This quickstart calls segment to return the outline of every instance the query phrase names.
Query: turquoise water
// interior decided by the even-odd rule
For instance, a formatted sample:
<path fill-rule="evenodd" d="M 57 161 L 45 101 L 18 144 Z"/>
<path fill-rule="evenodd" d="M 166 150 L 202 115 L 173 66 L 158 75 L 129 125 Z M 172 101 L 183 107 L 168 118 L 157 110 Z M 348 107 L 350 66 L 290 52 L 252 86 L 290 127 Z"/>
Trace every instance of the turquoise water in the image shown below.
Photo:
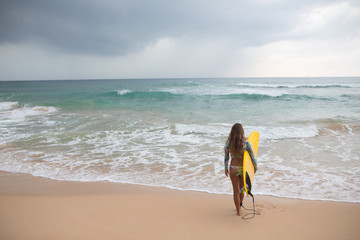
<path fill-rule="evenodd" d="M 240 122 L 245 126 L 246 135 L 255 130 L 260 131 L 259 170 L 255 179 L 254 193 L 299 198 L 360 202 L 360 134 L 360 78 L 221 78 L 217 79 L 141 79 L 119 80 L 44 81 L 0 82 L 0 170 L 29 173 L 34 175 L 63 180 L 92 181 L 102 180 L 168 187 L 185 190 L 195 190 L 216 193 L 231 193 L 231 184 L 223 173 L 223 145 L 233 123 Z"/>

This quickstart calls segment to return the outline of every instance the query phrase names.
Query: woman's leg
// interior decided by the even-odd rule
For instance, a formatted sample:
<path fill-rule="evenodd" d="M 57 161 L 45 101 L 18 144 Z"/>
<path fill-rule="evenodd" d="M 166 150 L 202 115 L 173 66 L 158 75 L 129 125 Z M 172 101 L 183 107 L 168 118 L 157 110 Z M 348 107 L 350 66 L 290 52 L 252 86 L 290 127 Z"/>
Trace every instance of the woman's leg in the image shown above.
<path fill-rule="evenodd" d="M 237 215 L 241 216 L 240 215 L 240 212 L 241 208 L 240 204 L 242 201 L 240 191 L 240 180 L 239 176 L 236 176 L 237 172 L 233 169 L 231 169 L 230 172 L 230 178 L 232 183 L 233 189 L 233 193 L 234 203 L 237 211 Z M 242 196 L 243 198 L 243 193 Z"/>
<path fill-rule="evenodd" d="M 240 174 L 239 179 L 240 185 L 239 183 L 240 187 L 240 191 L 244 186 L 243 182 L 242 178 L 243 180 L 243 175 L 241 175 Z M 240 204 L 244 203 L 243 202 L 244 194 L 243 192 L 240 192 Z"/>

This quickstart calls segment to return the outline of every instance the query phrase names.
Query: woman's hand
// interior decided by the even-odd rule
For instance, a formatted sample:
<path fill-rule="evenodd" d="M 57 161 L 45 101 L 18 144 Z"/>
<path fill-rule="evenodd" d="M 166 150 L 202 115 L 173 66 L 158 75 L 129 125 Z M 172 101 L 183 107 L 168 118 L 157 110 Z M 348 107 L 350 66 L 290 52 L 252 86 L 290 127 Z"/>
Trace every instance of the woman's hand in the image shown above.
<path fill-rule="evenodd" d="M 228 178 L 228 175 L 229 171 L 227 170 L 225 170 L 225 174 Z"/>

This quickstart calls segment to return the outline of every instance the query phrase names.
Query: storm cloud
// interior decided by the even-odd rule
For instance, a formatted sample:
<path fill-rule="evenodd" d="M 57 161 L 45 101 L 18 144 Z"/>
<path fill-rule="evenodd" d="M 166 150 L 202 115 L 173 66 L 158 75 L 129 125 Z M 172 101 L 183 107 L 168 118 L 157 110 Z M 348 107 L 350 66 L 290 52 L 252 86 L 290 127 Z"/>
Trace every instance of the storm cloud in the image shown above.
<path fill-rule="evenodd" d="M 101 61 L 108 66 L 126 66 L 126 74 L 122 75 L 120 70 L 112 70 L 106 67 L 106 72 L 113 71 L 114 76 L 130 76 L 130 69 L 136 72 L 144 70 L 143 74 L 161 76 L 160 67 L 164 66 L 176 72 L 175 66 L 190 67 L 186 61 L 196 55 L 197 69 L 204 71 L 215 66 L 219 59 L 223 62 L 218 64 L 219 71 L 209 70 L 210 75 L 196 70 L 186 69 L 195 76 L 206 75 L 228 76 L 232 72 L 236 75 L 242 73 L 230 70 L 249 61 L 247 53 L 255 48 L 267 49 L 275 43 L 293 41 L 299 45 L 299 41 L 332 41 L 334 46 L 343 40 L 350 41 L 352 46 L 356 47 L 360 37 L 360 5 L 358 1 L 323 0 L 300 0 L 296 1 L 274 0 L 260 0 L 250 1 L 228 0 L 215 1 L 201 0 L 153 0 L 149 1 L 139 0 L 106 0 L 102 1 L 96 0 L 2 0 L 0 4 L 0 53 L 3 57 L 2 62 L 6 62 L 4 54 L 14 55 L 21 51 L 31 53 L 32 49 L 41 49 L 44 55 L 33 56 L 40 61 L 47 61 L 49 54 L 59 53 L 53 63 L 55 68 L 67 61 L 66 56 L 84 64 L 86 57 L 93 58 L 101 71 Z M 151 65 L 154 69 L 145 69 L 130 65 L 143 61 L 143 66 L 148 63 L 146 58 L 160 61 Z M 211 62 L 204 57 L 211 57 L 215 60 Z M 19 56 L 19 58 L 25 58 L 30 56 Z M 159 73 L 154 74 L 156 67 Z M 250 61 L 255 55 L 251 54 Z M 61 67 L 63 72 L 66 68 Z"/>

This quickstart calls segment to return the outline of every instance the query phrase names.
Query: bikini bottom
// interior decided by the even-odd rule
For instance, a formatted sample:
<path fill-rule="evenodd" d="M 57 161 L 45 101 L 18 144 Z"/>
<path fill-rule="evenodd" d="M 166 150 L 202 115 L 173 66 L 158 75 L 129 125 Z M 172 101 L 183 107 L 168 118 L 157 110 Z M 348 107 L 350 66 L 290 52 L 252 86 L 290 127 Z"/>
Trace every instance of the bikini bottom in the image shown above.
<path fill-rule="evenodd" d="M 229 166 L 232 168 L 236 170 L 237 172 L 236 176 L 239 176 L 243 174 L 243 166 Z"/>

